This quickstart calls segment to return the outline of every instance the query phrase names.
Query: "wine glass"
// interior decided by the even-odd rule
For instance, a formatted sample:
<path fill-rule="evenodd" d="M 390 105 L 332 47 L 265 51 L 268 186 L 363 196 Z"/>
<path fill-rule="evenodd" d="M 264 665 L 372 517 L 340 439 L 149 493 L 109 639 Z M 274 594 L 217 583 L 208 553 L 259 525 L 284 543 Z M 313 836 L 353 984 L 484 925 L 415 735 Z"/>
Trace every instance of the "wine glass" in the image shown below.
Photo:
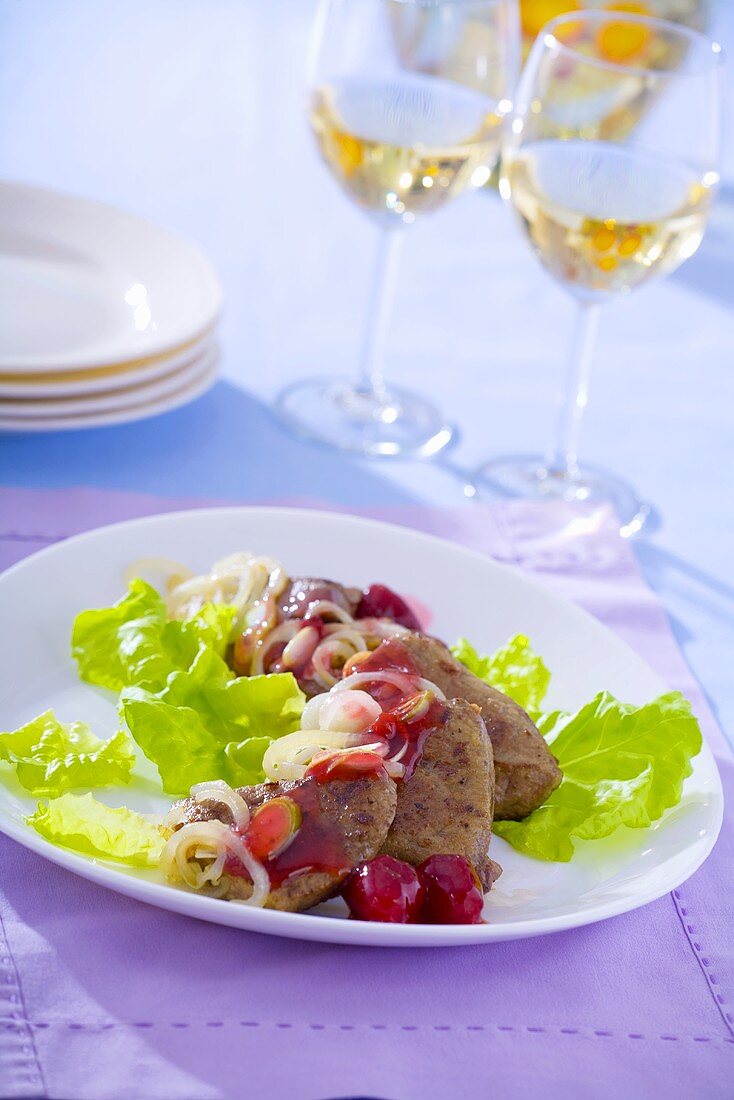
<path fill-rule="evenodd" d="M 630 14 L 585 10 L 553 19 L 538 36 L 523 73 L 517 93 L 515 114 L 503 158 L 501 192 L 512 204 L 536 257 L 577 301 L 577 324 L 570 354 L 566 395 L 561 410 L 555 445 L 547 457 L 499 458 L 486 463 L 475 475 L 476 482 L 524 498 L 558 497 L 566 500 L 612 503 L 627 537 L 640 529 L 650 511 L 629 485 L 615 475 L 579 463 L 579 427 L 587 404 L 592 354 L 601 305 L 677 268 L 698 249 L 718 183 L 721 47 L 687 27 Z"/>
<path fill-rule="evenodd" d="M 310 121 L 321 157 L 342 189 L 373 222 L 378 230 L 378 249 L 358 374 L 353 377 L 311 378 L 295 383 L 279 395 L 276 407 L 282 419 L 299 433 L 342 449 L 372 455 L 430 456 L 448 443 L 452 433 L 439 412 L 423 396 L 387 383 L 383 371 L 384 351 L 404 229 L 417 218 L 434 211 L 469 188 L 480 187 L 498 161 L 503 120 L 510 110 L 519 57 L 519 19 L 516 0 L 332 0 L 322 5 L 317 19 L 310 85 Z"/>

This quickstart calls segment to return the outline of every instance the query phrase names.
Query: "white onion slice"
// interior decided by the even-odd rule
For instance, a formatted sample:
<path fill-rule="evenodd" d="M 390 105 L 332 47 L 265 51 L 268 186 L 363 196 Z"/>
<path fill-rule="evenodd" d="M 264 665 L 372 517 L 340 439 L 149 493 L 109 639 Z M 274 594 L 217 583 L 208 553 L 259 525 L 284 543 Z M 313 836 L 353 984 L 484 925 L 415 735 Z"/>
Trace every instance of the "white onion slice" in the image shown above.
<path fill-rule="evenodd" d="M 364 684 L 384 682 L 392 684 L 407 695 L 413 693 L 413 680 L 405 673 L 394 670 L 377 670 L 373 672 L 363 672 L 355 671 L 340 681 L 333 690 L 342 691 L 360 687 Z"/>
<path fill-rule="evenodd" d="M 380 705 L 366 692 L 358 690 L 338 691 L 332 691 L 315 696 L 307 702 L 301 717 L 302 730 L 334 731 L 348 733 L 359 733 L 367 730 L 383 711 Z"/>
<path fill-rule="evenodd" d="M 184 568 L 182 576 L 175 576 L 176 583 L 168 586 L 167 609 L 170 618 L 185 619 L 193 617 L 208 602 L 228 604 L 235 609 L 236 614 L 231 636 L 233 640 L 248 625 L 256 624 L 268 616 L 270 605 L 283 591 L 289 580 L 282 565 L 273 558 L 258 557 L 248 552 L 238 552 L 216 562 L 208 573 L 196 576 Z"/>
<path fill-rule="evenodd" d="M 164 828 L 173 829 L 187 821 L 188 817 L 188 809 L 184 800 L 172 805 L 165 817 L 163 822 Z"/>
<path fill-rule="evenodd" d="M 340 639 L 347 640 L 360 650 L 364 649 L 364 637 L 357 622 L 347 624 L 340 622 L 328 623 L 324 625 L 324 631 L 325 635 L 329 640 Z"/>
<path fill-rule="evenodd" d="M 299 764 L 286 760 L 273 764 L 270 772 L 263 764 L 263 768 L 267 781 L 277 782 L 280 781 L 288 782 L 301 780 L 305 777 L 308 764 Z"/>
<path fill-rule="evenodd" d="M 274 781 L 304 778 L 307 766 L 317 752 L 329 749 L 343 749 L 362 746 L 364 738 L 356 734 L 329 730 L 312 729 L 296 731 L 274 741 L 265 752 L 262 765 L 267 779 Z"/>
<path fill-rule="evenodd" d="M 191 797 L 198 803 L 209 801 L 219 802 L 224 805 L 230 810 L 235 827 L 244 831 L 249 823 L 250 817 L 249 807 L 242 796 L 222 780 L 204 782 L 191 786 Z"/>
<path fill-rule="evenodd" d="M 270 880 L 265 868 L 252 855 L 243 839 L 228 826 L 217 820 L 187 823 L 172 835 L 164 847 L 160 862 L 161 869 L 168 879 L 179 879 L 195 890 L 215 888 L 219 886 L 227 854 L 232 854 L 242 863 L 252 880 L 253 892 L 246 904 L 256 907 L 263 907 L 270 891 Z"/>
<path fill-rule="evenodd" d="M 363 640 L 359 639 L 359 644 L 355 646 L 349 639 L 333 636 L 317 646 L 312 655 L 313 679 L 317 682 L 327 691 L 338 683 L 341 673 L 341 669 L 348 659 L 361 649 L 364 644 Z M 341 658 L 341 666 L 337 665 L 336 672 L 334 668 L 334 660 Z"/>
<path fill-rule="evenodd" d="M 418 689 L 431 691 L 439 700 L 444 701 L 446 697 L 439 687 L 432 682 L 422 677 L 417 679 L 409 674 L 394 670 L 387 669 L 373 672 L 354 672 L 342 680 L 333 688 L 334 692 L 355 688 L 367 683 L 387 682 L 397 687 L 407 695 L 414 695 Z"/>
<path fill-rule="evenodd" d="M 433 693 L 439 701 L 446 701 L 446 694 L 433 682 L 425 678 L 420 677 L 417 685 L 420 691 L 428 691 Z"/>
<path fill-rule="evenodd" d="M 304 624 L 287 644 L 283 652 L 281 660 L 284 668 L 296 669 L 306 665 L 311 658 L 320 640 L 320 634 L 316 627 Z"/>
<path fill-rule="evenodd" d="M 227 843 L 229 849 L 242 863 L 252 879 L 253 893 L 248 899 L 239 899 L 253 907 L 262 907 L 267 899 L 270 892 L 270 880 L 266 870 L 260 862 L 253 857 L 243 838 L 236 835 L 230 828 Z"/>
<path fill-rule="evenodd" d="M 312 697 L 307 702 L 301 716 L 301 728 L 304 730 L 318 730 L 320 727 L 320 713 L 321 709 L 329 697 L 329 693 L 323 693 Z"/>
<path fill-rule="evenodd" d="M 393 764 L 397 764 L 400 762 L 407 751 L 409 743 L 407 740 L 400 749 L 391 757 L 389 759 Z"/>
<path fill-rule="evenodd" d="M 319 726 L 321 730 L 338 731 L 349 733 L 361 733 L 369 729 L 382 712 L 382 708 L 368 693 L 358 690 L 347 690 L 329 694 L 319 712 Z"/>
<path fill-rule="evenodd" d="M 365 636 L 386 639 L 399 636 L 404 634 L 411 633 L 409 629 L 388 619 L 382 618 L 366 618 L 355 620 L 354 626 L 358 630 Z"/>
<path fill-rule="evenodd" d="M 288 641 L 296 635 L 300 628 L 300 622 L 290 620 L 280 624 L 268 633 L 263 643 L 255 648 L 252 659 L 250 675 L 259 675 L 264 672 L 265 660 L 273 646 L 282 641 Z"/>
<path fill-rule="evenodd" d="M 322 618 L 326 614 L 343 623 L 353 624 L 354 619 L 348 612 L 333 601 L 325 600 L 318 600 L 311 604 L 308 608 L 302 621 L 307 623 L 309 619 L 318 618 Z"/>

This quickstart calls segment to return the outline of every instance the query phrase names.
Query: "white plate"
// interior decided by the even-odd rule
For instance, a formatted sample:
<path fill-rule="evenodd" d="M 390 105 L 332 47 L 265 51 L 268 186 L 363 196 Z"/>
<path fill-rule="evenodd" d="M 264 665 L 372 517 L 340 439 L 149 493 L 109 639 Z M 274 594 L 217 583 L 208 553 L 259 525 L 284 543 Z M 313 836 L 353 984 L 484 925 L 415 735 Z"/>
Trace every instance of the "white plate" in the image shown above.
<path fill-rule="evenodd" d="M 150 402 L 165 397 L 198 378 L 202 373 L 213 365 L 217 355 L 217 347 L 211 339 L 197 346 L 198 350 L 180 365 L 150 381 L 118 387 L 107 386 L 106 390 L 86 395 L 40 399 L 21 398 L 11 400 L 0 396 L 0 418 L 40 418 L 111 411 Z"/>
<path fill-rule="evenodd" d="M 216 321 L 221 305 L 221 290 L 213 268 L 197 248 L 173 234 L 132 215 L 100 203 L 18 183 L 0 182 L 0 331 L 0 372 L 13 373 L 94 368 L 168 354 L 201 337 Z"/>
<path fill-rule="evenodd" d="M 164 395 L 155 398 L 137 397 L 134 391 L 121 391 L 119 402 L 114 408 L 92 412 L 61 415 L 50 414 L 35 416 L 4 415 L 0 408 L 0 433 L 19 433 L 75 430 L 120 424 L 149 418 L 174 409 L 189 403 L 207 391 L 218 378 L 219 350 L 215 345 L 208 349 L 184 381 L 177 381 L 175 386 L 171 386 Z"/>
<path fill-rule="evenodd" d="M 202 338 L 171 354 L 121 365 L 74 371 L 37 372 L 26 374 L 0 373 L 0 400 L 82 397 L 109 390 L 131 388 L 170 373 L 191 363 L 213 343 L 213 336 L 208 334 Z"/>
<path fill-rule="evenodd" d="M 549 704 L 575 708 L 604 687 L 626 700 L 641 705 L 667 686 L 624 644 L 592 618 L 509 569 L 449 543 L 400 528 L 349 517 L 291 509 L 233 508 L 171 514 L 112 526 L 61 543 L 27 559 L 0 577 L 0 621 L 14 626 L 0 633 L 0 728 L 12 729 L 52 706 L 61 720 L 87 720 L 100 736 L 117 730 L 115 702 L 106 692 L 79 683 L 68 651 L 72 618 L 82 608 L 106 605 L 120 597 L 125 567 L 139 555 L 184 556 L 192 568 L 203 570 L 215 559 L 240 548 L 280 557 L 292 572 L 329 576 L 362 586 L 377 579 L 433 607 L 432 630 L 450 640 L 463 633 L 489 651 L 517 631 L 527 632 L 554 672 Z M 341 901 L 330 902 L 309 914 L 291 914 L 237 906 L 165 886 L 154 875 L 131 872 L 54 847 L 24 825 L 23 817 L 34 801 L 0 783 L 0 830 L 53 861 L 104 886 L 161 907 L 217 923 L 291 937 L 340 943 L 403 946 L 438 946 L 509 940 L 577 927 L 637 908 L 669 891 L 693 873 L 711 851 L 720 827 L 724 797 L 710 750 L 704 746 L 685 785 L 683 801 L 655 827 L 580 845 L 570 864 L 541 863 L 518 854 L 499 838 L 493 838 L 490 854 L 504 866 L 504 874 L 487 897 L 484 926 L 393 925 L 346 920 Z M 168 803 L 140 785 L 139 789 L 100 792 L 102 799 L 157 813 Z M 145 761 L 138 770 L 149 777 L 154 772 Z"/>

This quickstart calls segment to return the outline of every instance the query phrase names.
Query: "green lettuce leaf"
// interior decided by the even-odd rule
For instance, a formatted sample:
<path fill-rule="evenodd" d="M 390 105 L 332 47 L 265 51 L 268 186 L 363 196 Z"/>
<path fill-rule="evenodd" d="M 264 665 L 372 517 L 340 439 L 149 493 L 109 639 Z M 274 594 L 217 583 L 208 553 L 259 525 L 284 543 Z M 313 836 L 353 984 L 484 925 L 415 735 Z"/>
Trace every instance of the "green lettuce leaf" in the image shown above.
<path fill-rule="evenodd" d="M 68 724 L 60 723 L 52 711 L 48 711 L 13 732 L 0 733 L 0 758 L 15 765 L 19 782 L 36 796 L 57 796 L 72 788 L 109 786 L 118 783 L 128 783 L 135 760 L 135 754 L 127 735 L 121 731 L 106 742 L 97 738 L 86 724 L 77 722 Z"/>
<path fill-rule="evenodd" d="M 91 856 L 112 859 L 137 867 L 153 867 L 157 865 L 165 841 L 158 827 L 141 815 L 126 808 L 113 809 L 98 801 L 90 793 L 83 796 L 65 794 L 45 804 L 39 803 L 36 812 L 26 819 L 26 823 L 51 842 Z"/>
<path fill-rule="evenodd" d="M 604 691 L 573 715 L 556 712 L 545 716 L 538 722 L 564 774 L 563 781 L 543 805 L 524 820 L 495 822 L 495 832 L 525 854 L 544 860 L 569 861 L 574 853 L 574 839 L 585 840 L 607 837 L 620 826 L 647 828 L 681 800 L 684 778 L 691 773 L 691 760 L 702 748 L 701 732 L 690 706 L 680 693 L 667 693 L 642 708 L 623 704 Z"/>
<path fill-rule="evenodd" d="M 460 638 L 452 648 L 453 655 L 475 675 L 511 698 L 531 714 L 537 713 L 546 694 L 550 680 L 550 673 L 542 660 L 533 650 L 526 635 L 517 635 L 490 656 L 479 654 L 466 638 Z"/>
<path fill-rule="evenodd" d="M 145 754 L 158 768 L 165 792 L 174 795 L 186 794 L 193 783 L 211 779 L 223 779 L 233 786 L 249 785 L 263 780 L 262 757 L 272 740 L 298 729 L 305 698 L 291 673 L 235 678 L 226 664 L 212 649 L 200 649 L 189 670 L 171 673 L 163 690 L 153 692 L 140 687 L 127 688 L 121 696 L 122 712 L 132 735 Z"/>
<path fill-rule="evenodd" d="M 131 685 L 138 685 L 153 691 L 161 690 L 172 671 L 189 669 L 200 648 L 210 648 L 220 655 L 226 648 L 234 615 L 233 609 L 224 605 L 207 605 L 190 621 L 167 620 L 165 602 L 156 590 L 138 578 L 130 583 L 127 594 L 112 607 L 82 611 L 75 619 L 72 635 L 72 653 L 78 664 L 80 677 L 87 682 L 117 691 Z"/>

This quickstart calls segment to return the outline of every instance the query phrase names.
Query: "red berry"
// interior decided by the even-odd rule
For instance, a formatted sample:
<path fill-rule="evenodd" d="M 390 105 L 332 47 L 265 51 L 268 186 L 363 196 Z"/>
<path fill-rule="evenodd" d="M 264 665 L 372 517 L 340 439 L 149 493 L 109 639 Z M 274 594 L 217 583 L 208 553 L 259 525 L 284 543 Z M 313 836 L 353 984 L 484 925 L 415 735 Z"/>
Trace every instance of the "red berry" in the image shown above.
<path fill-rule="evenodd" d="M 414 922 L 418 920 L 424 896 L 424 888 L 414 868 L 404 862 L 384 854 L 358 866 L 343 888 L 342 894 L 354 919 L 398 923 Z"/>
<path fill-rule="evenodd" d="M 458 855 L 438 854 L 430 857 L 420 864 L 417 870 L 426 892 L 421 917 L 425 923 L 448 924 L 476 924 L 482 922 L 483 894 L 480 882 L 473 866 L 467 859 Z"/>
<path fill-rule="evenodd" d="M 356 619 L 369 618 L 387 618 L 412 630 L 421 630 L 421 624 L 406 602 L 396 593 L 383 584 L 372 584 L 364 591 L 355 615 Z"/>

